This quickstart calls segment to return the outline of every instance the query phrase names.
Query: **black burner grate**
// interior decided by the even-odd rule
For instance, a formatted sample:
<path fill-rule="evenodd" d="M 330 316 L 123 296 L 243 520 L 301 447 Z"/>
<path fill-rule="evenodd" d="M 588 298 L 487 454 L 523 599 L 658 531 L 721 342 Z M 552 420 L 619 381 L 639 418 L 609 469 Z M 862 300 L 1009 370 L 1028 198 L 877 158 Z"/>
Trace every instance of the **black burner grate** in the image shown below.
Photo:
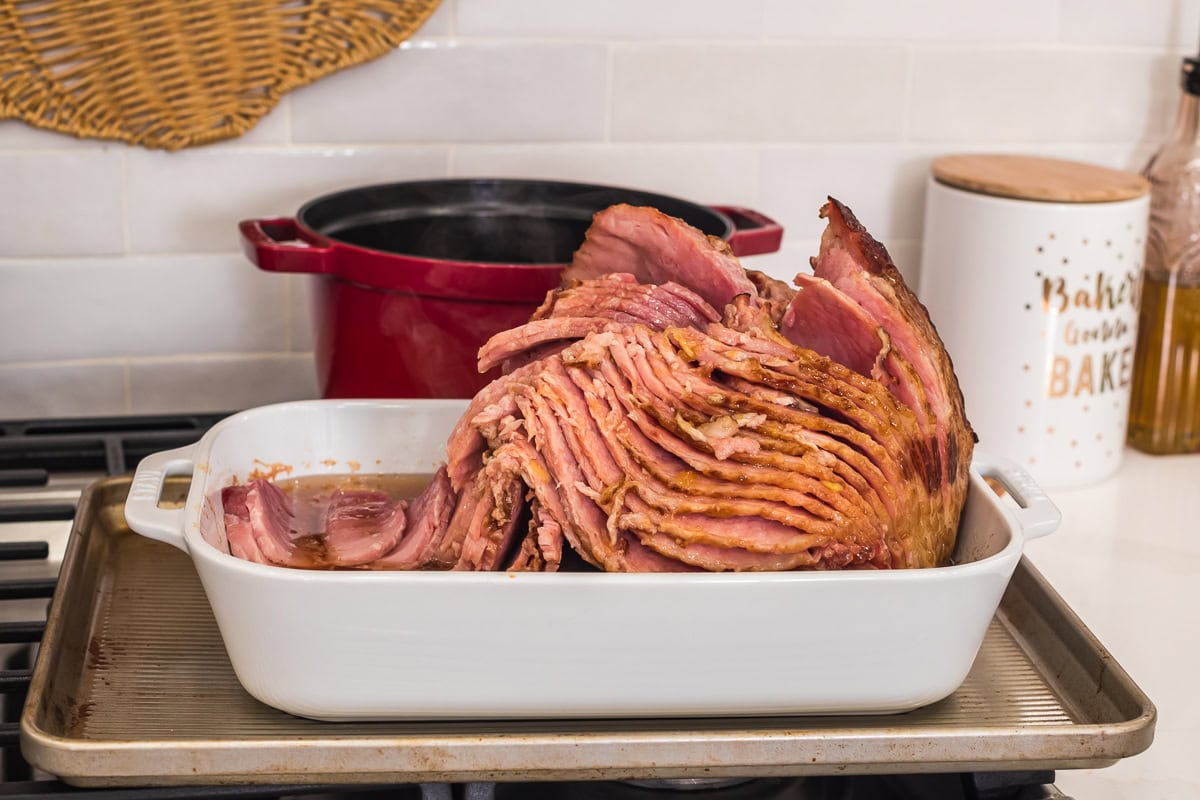
<path fill-rule="evenodd" d="M 73 418 L 0 422 L 0 486 L 40 486 L 46 484 L 50 475 L 58 473 L 84 473 L 119 475 L 132 471 L 138 462 L 147 455 L 195 442 L 214 424 L 228 414 L 160 415 L 124 417 Z"/>

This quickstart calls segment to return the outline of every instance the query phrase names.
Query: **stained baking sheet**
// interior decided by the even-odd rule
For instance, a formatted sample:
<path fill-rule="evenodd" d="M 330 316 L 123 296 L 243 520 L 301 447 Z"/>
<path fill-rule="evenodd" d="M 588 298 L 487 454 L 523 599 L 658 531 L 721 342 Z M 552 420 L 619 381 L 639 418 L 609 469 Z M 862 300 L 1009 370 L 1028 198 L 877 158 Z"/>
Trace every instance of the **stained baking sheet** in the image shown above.
<path fill-rule="evenodd" d="M 906 714 L 882 716 L 712 718 L 576 721 L 325 723 L 294 717 L 255 701 L 238 684 L 190 559 L 176 549 L 131 533 L 122 516 L 129 478 L 99 480 L 84 491 L 21 722 L 22 752 L 32 764 L 77 786 L 599 779 L 840 774 L 1100 767 L 1144 750 L 1153 739 L 1154 705 L 1026 560 L 1019 565 L 969 676 L 947 699 Z M 170 482 L 164 502 L 183 502 L 187 482 Z M 880 680 L 886 680 L 889 664 L 879 664 Z"/>

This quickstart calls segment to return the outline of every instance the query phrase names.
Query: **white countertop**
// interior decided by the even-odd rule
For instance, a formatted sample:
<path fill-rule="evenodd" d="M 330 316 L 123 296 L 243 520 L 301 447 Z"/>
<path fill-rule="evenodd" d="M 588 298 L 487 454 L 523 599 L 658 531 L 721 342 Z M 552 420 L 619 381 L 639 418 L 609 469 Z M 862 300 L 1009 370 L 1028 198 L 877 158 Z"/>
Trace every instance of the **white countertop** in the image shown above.
<path fill-rule="evenodd" d="M 1063 792 L 1079 800 L 1197 800 L 1200 796 L 1200 609 L 1200 455 L 1153 457 L 1127 448 L 1119 473 L 1102 483 L 1080 489 L 1047 491 L 1064 516 L 1057 532 L 1026 545 L 1026 554 L 1156 705 L 1158 716 L 1154 741 L 1148 751 L 1101 770 L 1059 771 L 1056 784 Z"/>

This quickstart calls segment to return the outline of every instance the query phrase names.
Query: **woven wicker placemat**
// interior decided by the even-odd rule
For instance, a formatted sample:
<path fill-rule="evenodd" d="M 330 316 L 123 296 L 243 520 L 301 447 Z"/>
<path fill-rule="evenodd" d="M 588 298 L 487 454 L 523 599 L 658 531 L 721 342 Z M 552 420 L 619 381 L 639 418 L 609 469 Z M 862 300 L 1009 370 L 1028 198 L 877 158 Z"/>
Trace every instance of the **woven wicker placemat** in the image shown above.
<path fill-rule="evenodd" d="M 151 148 L 174 150 L 234 137 L 245 132 L 274 107 L 283 94 L 342 68 L 353 66 L 387 53 L 424 24 L 441 0 L 0 0 L 0 118 L 15 118 L 37 127 L 83 137 L 118 140 Z"/>

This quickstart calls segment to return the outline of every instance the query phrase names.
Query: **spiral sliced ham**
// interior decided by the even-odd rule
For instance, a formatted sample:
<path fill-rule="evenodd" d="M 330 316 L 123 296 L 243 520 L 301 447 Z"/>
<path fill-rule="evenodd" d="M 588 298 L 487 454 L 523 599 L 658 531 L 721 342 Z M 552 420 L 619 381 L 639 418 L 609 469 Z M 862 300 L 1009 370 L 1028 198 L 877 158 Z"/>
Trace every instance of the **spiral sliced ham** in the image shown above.
<path fill-rule="evenodd" d="M 493 337 L 480 351 L 480 370 L 502 365 L 506 373 L 475 396 L 447 442 L 447 462 L 421 497 L 381 521 L 407 516 L 401 535 L 371 539 L 389 544 L 368 566 L 383 569 L 555 570 L 570 557 L 606 571 L 696 571 L 931 567 L 946 563 L 953 548 L 974 442 L 952 365 L 923 306 L 907 288 L 888 255 L 844 206 L 831 198 L 820 213 L 828 222 L 811 274 L 797 275 L 794 288 L 742 268 L 723 243 L 653 209 L 617 205 L 598 213 L 559 290 L 550 294 L 528 323 Z M 231 540 L 251 559 L 302 567 L 285 537 L 257 530 L 253 521 L 286 518 L 268 491 L 233 492 L 225 504 Z M 371 547 L 339 542 L 343 562 L 361 560 Z M 355 522 L 370 516 L 342 509 Z"/>

